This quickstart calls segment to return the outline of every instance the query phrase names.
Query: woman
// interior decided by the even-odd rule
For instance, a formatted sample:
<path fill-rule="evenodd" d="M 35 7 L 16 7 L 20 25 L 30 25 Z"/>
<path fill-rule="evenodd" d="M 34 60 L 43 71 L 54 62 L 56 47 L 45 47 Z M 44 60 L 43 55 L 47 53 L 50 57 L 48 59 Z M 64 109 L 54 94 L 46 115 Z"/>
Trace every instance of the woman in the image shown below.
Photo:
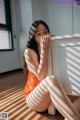
<path fill-rule="evenodd" d="M 37 21 L 33 22 L 31 28 L 30 26 L 29 36 L 29 40 L 27 45 L 27 49 L 25 50 L 24 57 L 26 63 L 25 64 L 25 71 L 27 70 L 26 74 L 27 76 L 27 81 L 24 92 L 25 97 L 27 105 L 27 106 L 36 111 L 41 112 L 46 111 L 44 110 L 48 109 L 48 113 L 54 115 L 56 110 L 57 109 L 65 118 L 65 120 L 78 120 L 80 119 L 79 110 L 80 109 L 79 107 L 75 107 L 76 103 L 76 101 L 74 106 L 66 94 L 61 84 L 56 78 L 54 75 L 49 76 L 47 75 L 48 69 L 48 55 L 49 41 L 51 36 L 50 31 L 47 25 L 44 21 L 40 20 Z M 80 99 L 79 99 L 77 103 L 80 101 Z"/>

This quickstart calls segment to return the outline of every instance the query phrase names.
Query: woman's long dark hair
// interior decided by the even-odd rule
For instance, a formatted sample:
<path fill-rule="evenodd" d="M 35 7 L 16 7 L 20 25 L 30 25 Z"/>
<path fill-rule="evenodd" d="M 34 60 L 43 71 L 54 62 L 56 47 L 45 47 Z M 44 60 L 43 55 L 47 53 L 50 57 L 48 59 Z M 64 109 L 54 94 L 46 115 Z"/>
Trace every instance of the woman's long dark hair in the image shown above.
<path fill-rule="evenodd" d="M 38 49 L 38 45 L 35 39 L 34 35 L 36 31 L 35 32 L 33 29 L 33 34 L 32 34 L 31 30 L 32 32 L 32 28 L 31 28 L 32 27 L 36 28 L 34 29 L 36 30 L 37 28 L 40 24 L 44 25 L 47 29 L 50 34 L 50 31 L 48 25 L 46 24 L 47 23 L 41 20 L 38 20 L 32 23 L 32 26 L 31 26 L 30 29 L 29 34 L 29 41 L 27 43 L 27 48 L 33 49 L 36 53 L 38 57 L 39 61 L 40 59 L 39 50 Z M 24 55 L 23 57 L 24 61 L 24 70 L 23 70 L 27 77 L 28 70 L 27 66 Z M 30 38 L 30 36 L 31 36 L 31 37 Z"/>

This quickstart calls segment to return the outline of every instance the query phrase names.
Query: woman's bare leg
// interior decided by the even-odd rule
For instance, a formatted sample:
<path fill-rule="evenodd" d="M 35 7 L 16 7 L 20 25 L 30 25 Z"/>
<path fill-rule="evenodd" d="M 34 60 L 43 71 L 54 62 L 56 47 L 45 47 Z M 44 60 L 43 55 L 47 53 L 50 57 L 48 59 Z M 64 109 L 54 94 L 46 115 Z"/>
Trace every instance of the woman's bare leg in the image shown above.
<path fill-rule="evenodd" d="M 52 100 L 53 103 L 57 109 L 66 119 L 67 120 L 79 120 L 80 118 L 79 112 L 77 110 L 71 102 L 64 91 L 63 87 L 62 86 L 58 80 L 53 76 L 50 76 L 48 77 L 42 81 L 41 82 L 29 95 L 26 100 L 27 100 L 27 102 L 28 106 L 32 108 L 34 110 L 39 111 L 43 111 L 47 109 L 50 104 L 51 100 Z"/>

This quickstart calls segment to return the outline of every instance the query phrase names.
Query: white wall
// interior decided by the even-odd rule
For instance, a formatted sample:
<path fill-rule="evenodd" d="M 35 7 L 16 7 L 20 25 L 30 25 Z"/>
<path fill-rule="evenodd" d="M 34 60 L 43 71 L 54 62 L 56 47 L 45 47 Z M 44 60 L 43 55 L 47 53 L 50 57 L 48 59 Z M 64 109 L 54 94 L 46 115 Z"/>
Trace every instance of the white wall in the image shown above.
<path fill-rule="evenodd" d="M 33 0 L 32 1 L 32 6 L 33 16 L 33 20 L 40 19 L 41 19 L 45 20 L 48 24 L 52 33 L 56 35 L 60 35 L 73 34 L 80 33 L 80 26 L 79 28 L 80 20 L 80 5 L 73 4 L 72 6 L 72 1 L 74 2 L 74 0 L 69 0 L 69 1 L 71 4 L 59 4 L 59 2 L 57 2 L 61 0 Z M 65 2 L 67 2 L 66 0 Z"/>
<path fill-rule="evenodd" d="M 17 0 L 16 3 L 16 13 L 17 27 L 18 41 L 19 47 L 19 51 L 20 63 L 20 67 L 23 67 L 23 57 L 24 51 L 26 47 L 26 45 L 28 38 L 28 34 L 30 26 L 32 22 L 32 5 L 31 0 Z"/>
<path fill-rule="evenodd" d="M 32 12 L 33 20 L 37 20 L 41 19 L 47 22 L 48 24 L 48 4 L 47 0 L 32 0 Z M 50 0 L 49 2 L 51 2 Z"/>
<path fill-rule="evenodd" d="M 75 5 L 74 3 L 73 8 L 73 24 L 74 22 L 73 26 L 74 32 L 76 35 L 76 33 L 80 33 L 80 5 Z"/>
<path fill-rule="evenodd" d="M 72 5 L 62 5 L 57 3 L 56 0 L 44 0 L 44 3 L 43 0 L 33 0 L 32 3 L 33 13 L 33 17 L 34 21 L 36 19 L 42 19 L 46 21 L 47 21 L 48 24 L 52 33 L 56 35 L 72 34 L 72 23 L 73 25 L 72 20 Z"/>

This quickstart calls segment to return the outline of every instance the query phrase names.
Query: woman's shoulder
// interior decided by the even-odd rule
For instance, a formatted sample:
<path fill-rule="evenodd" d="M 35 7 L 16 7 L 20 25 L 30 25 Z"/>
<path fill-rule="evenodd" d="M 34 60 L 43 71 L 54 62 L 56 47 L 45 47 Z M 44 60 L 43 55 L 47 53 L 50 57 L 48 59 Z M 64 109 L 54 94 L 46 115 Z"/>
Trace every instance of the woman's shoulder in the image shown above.
<path fill-rule="evenodd" d="M 34 55 L 32 54 L 36 55 L 35 51 L 34 50 L 30 48 L 26 48 L 25 52 L 23 53 L 29 55 Z"/>

